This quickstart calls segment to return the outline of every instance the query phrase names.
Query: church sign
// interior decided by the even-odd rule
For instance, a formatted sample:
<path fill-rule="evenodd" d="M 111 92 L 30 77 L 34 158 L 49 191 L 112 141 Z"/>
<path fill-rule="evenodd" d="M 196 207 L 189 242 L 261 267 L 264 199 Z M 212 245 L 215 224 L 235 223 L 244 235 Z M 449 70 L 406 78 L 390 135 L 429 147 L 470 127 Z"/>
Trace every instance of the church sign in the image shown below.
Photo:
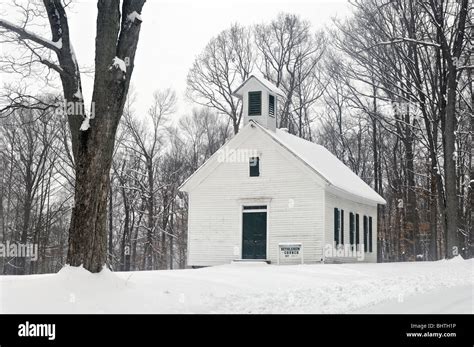
<path fill-rule="evenodd" d="M 280 263 L 280 261 L 287 260 L 301 259 L 301 263 L 303 263 L 303 247 L 302 243 L 279 243 L 279 254 L 278 263 Z"/>

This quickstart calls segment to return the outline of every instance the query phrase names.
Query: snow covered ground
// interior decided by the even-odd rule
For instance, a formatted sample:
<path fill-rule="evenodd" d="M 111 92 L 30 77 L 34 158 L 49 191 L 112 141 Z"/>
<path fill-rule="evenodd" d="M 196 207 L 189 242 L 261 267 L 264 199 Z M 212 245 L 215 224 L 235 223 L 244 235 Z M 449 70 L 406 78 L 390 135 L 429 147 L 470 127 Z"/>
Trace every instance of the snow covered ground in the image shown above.
<path fill-rule="evenodd" d="M 361 263 L 334 265 L 327 264 L 282 266 L 253 263 L 239 263 L 194 270 L 181 270 L 113 273 L 106 269 L 99 274 L 92 274 L 82 268 L 65 267 L 58 274 L 22 276 L 0 276 L 0 313 L 473 313 L 473 280 L 474 260 L 464 260 L 460 257 L 449 261 L 405 263 L 365 264 Z"/>

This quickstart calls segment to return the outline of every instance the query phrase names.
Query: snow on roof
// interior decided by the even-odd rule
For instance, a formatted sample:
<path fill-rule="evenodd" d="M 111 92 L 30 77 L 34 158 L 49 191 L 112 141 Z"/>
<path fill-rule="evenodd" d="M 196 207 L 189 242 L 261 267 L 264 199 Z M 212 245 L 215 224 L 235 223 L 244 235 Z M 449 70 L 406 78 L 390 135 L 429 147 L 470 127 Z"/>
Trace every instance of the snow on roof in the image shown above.
<path fill-rule="evenodd" d="M 257 124 L 260 128 L 266 132 L 278 142 L 289 150 L 301 159 L 324 178 L 329 183 L 337 188 L 353 195 L 361 197 L 379 204 L 384 204 L 387 202 L 359 177 L 328 150 L 324 147 L 315 143 L 303 139 L 277 128 L 275 132 L 268 130 Z"/>
<path fill-rule="evenodd" d="M 291 134 L 286 130 L 278 129 L 271 131 L 265 128 L 256 122 L 250 121 L 239 133 L 224 144 L 226 146 L 241 134 L 245 128 L 255 125 L 260 129 L 266 133 L 278 143 L 284 147 L 304 162 L 316 172 L 330 185 L 336 188 L 336 190 L 345 192 L 354 196 L 379 204 L 386 204 L 385 200 L 351 170 L 324 147 L 315 143 L 308 141 Z M 185 186 L 191 182 L 198 172 L 200 172 L 216 157 L 218 152 L 216 152 L 206 161 L 189 177 L 183 182 L 179 188 L 181 190 L 186 191 Z"/>
<path fill-rule="evenodd" d="M 232 93 L 237 96 L 242 96 L 242 95 L 239 91 L 247 82 L 253 78 L 254 78 L 259 82 L 266 88 L 273 93 L 278 95 L 282 97 L 285 97 L 285 93 L 271 82 L 261 76 L 258 76 L 254 74 L 253 74 L 248 78 Z"/>

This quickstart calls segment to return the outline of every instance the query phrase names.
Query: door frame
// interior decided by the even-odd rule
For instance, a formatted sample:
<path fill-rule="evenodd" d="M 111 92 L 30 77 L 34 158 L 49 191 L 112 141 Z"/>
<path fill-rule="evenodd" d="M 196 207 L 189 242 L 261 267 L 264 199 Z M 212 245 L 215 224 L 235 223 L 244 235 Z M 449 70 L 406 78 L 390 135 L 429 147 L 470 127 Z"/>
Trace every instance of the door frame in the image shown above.
<path fill-rule="evenodd" d="M 249 200 L 243 200 L 239 201 L 239 210 L 238 208 L 239 218 L 239 259 L 243 259 L 243 213 L 248 213 L 243 211 L 244 206 L 259 206 L 264 205 L 267 207 L 266 210 L 247 210 L 249 211 L 262 212 L 266 212 L 267 219 L 266 224 L 266 259 L 264 260 L 269 260 L 269 243 L 270 237 L 269 239 L 270 221 L 270 203 L 271 199 L 260 199 L 258 200 L 253 199 Z"/>

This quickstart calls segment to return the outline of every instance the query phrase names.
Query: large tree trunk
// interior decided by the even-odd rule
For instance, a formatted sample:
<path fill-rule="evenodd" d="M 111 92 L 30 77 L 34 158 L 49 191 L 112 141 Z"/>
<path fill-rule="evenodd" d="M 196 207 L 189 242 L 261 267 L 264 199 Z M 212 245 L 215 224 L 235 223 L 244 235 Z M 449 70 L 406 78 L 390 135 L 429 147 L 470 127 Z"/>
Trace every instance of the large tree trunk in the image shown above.
<path fill-rule="evenodd" d="M 371 118 L 372 126 L 372 144 L 374 179 L 374 189 L 378 194 L 382 195 L 382 173 L 380 161 L 379 156 L 379 144 L 377 128 L 377 116 L 378 112 L 377 101 L 377 88 L 374 83 L 372 90 L 372 100 L 373 108 L 372 110 L 373 114 Z M 386 230 L 383 230 L 382 225 L 382 219 L 386 219 L 382 209 L 383 205 L 378 204 L 377 207 L 377 217 L 376 221 L 377 225 L 377 262 L 383 262 L 385 253 L 384 251 L 385 235 L 382 237 L 382 230 L 385 234 Z M 340 133 L 342 137 L 342 132 L 340 128 Z"/>
<path fill-rule="evenodd" d="M 406 129 L 406 136 L 403 140 L 405 147 L 406 155 L 407 187 L 406 225 L 409 232 L 411 232 L 412 246 L 411 252 L 415 260 L 416 259 L 417 251 L 417 238 L 419 230 L 419 219 L 417 203 L 416 192 L 415 193 L 416 186 L 415 182 L 413 140 L 411 129 Z M 409 122 L 409 117 L 407 116 L 405 120 Z"/>
<path fill-rule="evenodd" d="M 455 39 L 453 42 L 453 48 L 451 48 L 443 35 L 441 45 L 443 55 L 447 63 L 448 72 L 447 77 L 447 92 L 443 134 L 444 160 L 444 170 L 446 190 L 446 252 L 448 259 L 460 253 L 458 235 L 458 204 L 456 182 L 456 172 L 455 147 L 456 137 L 455 133 L 456 127 L 456 98 L 458 79 L 457 63 L 460 59 L 463 44 L 467 17 L 469 0 L 464 0 L 460 2 L 460 10 Z"/>
<path fill-rule="evenodd" d="M 109 265 L 112 264 L 113 260 L 113 229 L 113 193 L 112 186 L 110 183 L 109 187 L 108 202 L 108 229 L 109 233 L 108 238 L 108 259 Z"/>
<path fill-rule="evenodd" d="M 138 18 L 130 19 L 129 15 L 135 12 L 140 14 L 145 0 L 124 0 L 120 14 L 120 1 L 104 0 L 98 2 L 94 91 L 92 99 L 92 109 L 96 112 L 90 120 L 90 128 L 84 131 L 79 130 L 78 117 L 70 117 L 70 123 L 75 161 L 76 178 L 75 189 L 75 205 L 72 212 L 67 263 L 74 266 L 82 265 L 91 272 L 100 272 L 107 260 L 107 231 L 106 227 L 107 207 L 107 197 L 109 189 L 109 177 L 117 127 L 119 123 L 128 91 L 142 21 Z M 66 100 L 74 100 L 77 89 L 72 90 L 70 85 L 63 84 Z M 126 64 L 126 71 L 118 64 L 112 64 L 117 59 Z M 54 3 L 56 7 L 61 5 L 59 1 Z"/>
<path fill-rule="evenodd" d="M 468 228 L 467 247 L 467 257 L 473 257 L 474 255 L 474 214 L 474 167 L 473 156 L 471 155 L 468 160 L 470 169 L 470 176 L 469 183 L 468 195 L 467 199 L 469 206 L 467 215 L 466 219 Z M 471 110 L 474 110 L 474 95 L 473 80 L 472 76 L 473 72 L 470 69 L 468 80 L 469 84 L 469 88 L 471 99 Z M 474 117 L 470 116 L 470 131 L 471 129 L 470 140 L 471 140 L 469 148 L 471 149 L 471 154 L 474 149 Z"/>
<path fill-rule="evenodd" d="M 75 205 L 73 209 L 69 235 L 68 264 L 75 266 L 82 265 L 91 272 L 100 272 L 107 260 L 107 231 L 106 227 L 107 207 L 107 197 L 109 185 L 110 160 L 101 158 L 111 158 L 114 144 L 113 139 L 108 139 L 104 136 L 96 141 L 91 141 L 91 151 L 80 151 L 79 158 L 76 159 Z M 101 151 L 103 155 L 98 155 Z"/>
<path fill-rule="evenodd" d="M 456 78 L 456 66 L 450 69 L 449 75 L 454 75 L 454 77 L 448 77 L 448 84 L 446 114 L 444 125 L 443 140 L 444 154 L 444 176 L 446 188 L 446 253 L 448 258 L 455 256 L 459 253 L 458 234 L 458 206 L 456 180 L 455 140 L 456 115 L 455 114 L 456 90 L 457 85 Z"/>
<path fill-rule="evenodd" d="M 441 51 L 446 64 L 447 71 L 446 82 L 446 103 L 442 117 L 444 160 L 444 174 L 446 193 L 446 256 L 450 258 L 460 253 L 458 238 L 458 204 L 456 184 L 455 136 L 456 122 L 456 97 L 458 82 L 458 73 L 457 66 L 462 53 L 467 20 L 469 3 L 469 0 L 463 0 L 459 2 L 459 11 L 454 39 L 449 43 L 444 33 L 441 33 L 440 37 Z M 444 23 L 444 15 L 442 7 L 435 9 L 437 23 Z"/>

